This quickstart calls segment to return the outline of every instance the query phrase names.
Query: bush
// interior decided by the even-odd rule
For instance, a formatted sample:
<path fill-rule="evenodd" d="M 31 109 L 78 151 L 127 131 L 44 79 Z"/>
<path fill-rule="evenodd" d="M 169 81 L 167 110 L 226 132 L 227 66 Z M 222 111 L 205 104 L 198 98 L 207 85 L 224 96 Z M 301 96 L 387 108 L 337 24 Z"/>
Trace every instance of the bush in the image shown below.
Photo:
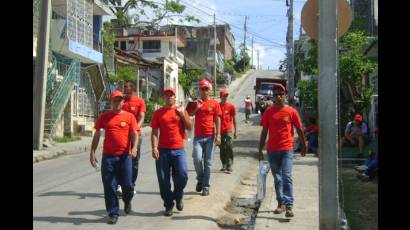
<path fill-rule="evenodd" d="M 146 111 L 144 121 L 144 123 L 150 123 L 151 121 L 152 115 L 155 109 L 155 105 L 157 105 L 161 106 L 165 105 L 165 101 L 162 97 L 158 97 L 156 98 L 152 98 L 149 100 L 144 100 L 146 105 Z"/>

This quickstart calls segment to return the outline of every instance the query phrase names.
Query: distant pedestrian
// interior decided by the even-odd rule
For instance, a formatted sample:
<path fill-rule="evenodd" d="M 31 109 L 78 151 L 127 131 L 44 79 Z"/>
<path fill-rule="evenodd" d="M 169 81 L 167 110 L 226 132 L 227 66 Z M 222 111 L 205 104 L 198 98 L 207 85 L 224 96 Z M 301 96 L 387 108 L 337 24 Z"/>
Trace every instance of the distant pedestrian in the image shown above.
<path fill-rule="evenodd" d="M 222 163 L 222 167 L 221 171 L 225 171 L 231 174 L 233 163 L 234 158 L 233 151 L 233 138 L 236 139 L 237 137 L 237 128 L 235 116 L 236 116 L 236 111 L 235 106 L 231 103 L 226 100 L 229 94 L 227 89 L 223 89 L 220 93 L 221 100 L 220 105 L 222 113 L 221 118 L 221 137 L 220 154 L 220 158 Z"/>
<path fill-rule="evenodd" d="M 165 105 L 153 113 L 151 123 L 152 131 L 151 136 L 152 156 L 155 160 L 157 175 L 161 197 L 164 202 L 165 211 L 164 216 L 173 216 L 174 199 L 176 202 L 176 206 L 179 211 L 183 211 L 183 190 L 187 183 L 188 178 L 186 158 L 186 154 L 184 148 L 184 138 L 186 138 L 186 134 L 185 129 L 190 130 L 192 129 L 192 124 L 188 114 L 182 105 L 176 105 L 175 88 L 164 88 Z M 171 175 L 173 181 L 174 191 L 171 190 Z"/>
<path fill-rule="evenodd" d="M 119 214 L 119 201 L 116 193 L 117 185 L 120 184 L 123 190 L 124 212 L 129 215 L 131 208 L 131 201 L 133 197 L 134 184 L 132 182 L 132 164 L 131 159 L 137 155 L 138 132 L 139 128 L 135 118 L 132 114 L 121 109 L 124 97 L 121 91 L 115 91 L 110 95 L 111 110 L 103 113 L 97 120 L 95 126 L 96 131 L 93 138 L 90 154 L 90 162 L 93 167 L 97 167 L 97 161 L 95 152 L 99 142 L 100 134 L 100 129 L 104 129 L 105 136 L 104 140 L 101 167 L 101 173 L 104 190 L 105 205 L 109 218 L 107 224 L 116 224 Z"/>
<path fill-rule="evenodd" d="M 244 101 L 245 103 L 245 122 L 247 123 L 249 122 L 250 114 L 252 113 L 253 107 L 252 101 L 249 95 L 248 95 Z"/>
<path fill-rule="evenodd" d="M 273 88 L 274 104 L 272 107 L 265 111 L 261 121 L 261 125 L 263 128 L 260 137 L 258 156 L 260 160 L 265 160 L 262 151 L 264 147 L 267 135 L 269 131 L 269 137 L 267 145 L 267 153 L 275 185 L 276 197 L 278 204 L 277 208 L 274 211 L 275 214 L 279 214 L 286 210 L 286 217 L 293 217 L 293 186 L 292 173 L 293 149 L 293 127 L 295 127 L 301 141 L 302 149 L 301 155 L 306 156 L 306 147 L 305 138 L 302 130 L 302 126 L 299 115 L 295 109 L 285 104 L 285 89 L 282 85 L 278 85 Z"/>
<path fill-rule="evenodd" d="M 210 181 L 212 162 L 214 158 L 215 149 L 215 145 L 221 145 L 220 123 L 221 109 L 219 103 L 215 100 L 210 98 L 209 91 L 212 90 L 212 86 L 208 80 L 201 80 L 199 84 L 200 90 L 200 100 L 197 100 L 195 109 L 190 112 L 190 116 L 195 115 L 194 139 L 193 146 L 193 156 L 194 164 L 197 176 L 196 192 L 202 192 L 202 196 L 209 196 Z"/>
<path fill-rule="evenodd" d="M 363 119 L 362 115 L 358 114 L 356 114 L 353 121 L 348 122 L 348 123 L 345 130 L 344 136 L 342 139 L 342 147 L 347 145 L 354 146 L 358 146 L 359 153 L 358 154 L 358 158 L 363 158 L 364 156 L 363 152 L 364 146 L 370 143 L 370 137 L 369 135 L 367 123 L 363 121 Z"/>

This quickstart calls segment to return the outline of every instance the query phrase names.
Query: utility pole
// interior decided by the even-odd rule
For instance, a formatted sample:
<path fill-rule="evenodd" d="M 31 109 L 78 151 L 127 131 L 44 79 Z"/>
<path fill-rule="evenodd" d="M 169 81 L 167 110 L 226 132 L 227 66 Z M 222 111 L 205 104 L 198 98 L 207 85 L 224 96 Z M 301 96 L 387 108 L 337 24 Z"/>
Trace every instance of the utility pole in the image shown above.
<path fill-rule="evenodd" d="M 288 10 L 288 23 L 287 44 L 287 52 L 288 56 L 287 60 L 288 72 L 288 79 L 289 93 L 289 97 L 292 101 L 293 100 L 294 92 L 294 57 L 293 52 L 294 54 L 293 35 L 293 4 L 294 0 L 290 0 L 290 4 Z"/>
<path fill-rule="evenodd" d="M 41 150 L 43 146 L 44 130 L 45 105 L 46 99 L 47 73 L 48 60 L 49 44 L 50 23 L 51 15 L 51 0 L 42 0 L 41 4 L 40 23 L 38 34 L 37 61 L 36 59 L 35 77 L 33 84 L 33 99 L 34 97 L 33 106 L 33 149 L 37 150 Z"/>
<path fill-rule="evenodd" d="M 259 61 L 259 48 L 257 51 L 257 70 L 260 70 Z"/>
<path fill-rule="evenodd" d="M 244 57 L 242 57 L 243 59 L 243 68 L 245 71 L 245 59 L 244 59 L 246 52 L 246 40 L 247 28 L 246 24 L 247 22 L 247 18 L 249 17 L 245 16 L 244 31 Z"/>
<path fill-rule="evenodd" d="M 216 44 L 216 40 L 217 36 L 216 31 L 216 17 L 214 12 L 214 14 L 214 43 L 214 62 L 215 60 L 214 65 L 214 86 L 213 90 L 214 92 L 214 96 L 216 96 L 216 76 L 217 72 L 216 69 L 217 61 Z"/>
<path fill-rule="evenodd" d="M 337 8 L 338 0 L 319 0 L 319 35 L 318 39 L 319 69 L 319 86 L 318 91 L 319 119 L 319 184 L 319 230 L 340 229 L 339 211 L 338 174 L 338 141 L 340 137 L 338 137 L 338 118 L 337 120 L 338 92 L 337 82 L 338 74 L 338 37 Z"/>
<path fill-rule="evenodd" d="M 253 56 L 254 49 L 253 46 L 254 42 L 253 39 L 253 35 L 252 37 L 252 47 L 251 60 L 251 65 L 253 66 L 254 65 Z"/>

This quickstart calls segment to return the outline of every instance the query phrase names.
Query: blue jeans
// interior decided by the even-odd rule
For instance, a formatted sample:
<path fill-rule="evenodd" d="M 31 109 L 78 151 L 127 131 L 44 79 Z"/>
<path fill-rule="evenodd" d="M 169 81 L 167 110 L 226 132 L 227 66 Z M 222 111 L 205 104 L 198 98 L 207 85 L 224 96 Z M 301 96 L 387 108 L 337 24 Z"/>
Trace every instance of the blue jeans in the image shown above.
<path fill-rule="evenodd" d="M 182 149 L 159 149 L 160 154 L 159 159 L 155 161 L 158 181 L 160 190 L 161 197 L 164 202 L 164 206 L 166 209 L 174 207 L 174 200 L 178 201 L 182 199 L 184 194 L 183 190 L 187 183 L 188 178 L 187 169 L 186 156 L 185 151 L 182 147 Z M 171 185 L 170 180 L 171 172 L 174 186 L 174 192 L 171 191 Z"/>
<path fill-rule="evenodd" d="M 291 208 L 293 205 L 294 198 L 293 195 L 293 190 L 292 169 L 293 155 L 293 151 L 271 151 L 273 152 L 268 152 L 268 156 L 271 169 L 274 180 L 276 195 L 276 197 L 278 204 L 281 204 Z"/>
<path fill-rule="evenodd" d="M 196 172 L 197 176 L 197 181 L 202 184 L 202 187 L 210 188 L 210 174 L 215 151 L 215 144 L 214 142 L 215 138 L 213 135 L 206 137 L 195 137 L 193 144 L 193 159 Z"/>
<path fill-rule="evenodd" d="M 127 153 L 118 156 L 110 155 L 105 155 L 102 157 L 101 170 L 102 180 L 104 188 L 104 194 L 106 209 L 110 217 L 111 216 L 119 216 L 119 201 L 116 193 L 117 185 L 120 184 L 122 188 L 123 194 L 123 199 L 125 203 L 132 201 L 134 186 L 132 182 L 132 167 L 131 156 Z"/>

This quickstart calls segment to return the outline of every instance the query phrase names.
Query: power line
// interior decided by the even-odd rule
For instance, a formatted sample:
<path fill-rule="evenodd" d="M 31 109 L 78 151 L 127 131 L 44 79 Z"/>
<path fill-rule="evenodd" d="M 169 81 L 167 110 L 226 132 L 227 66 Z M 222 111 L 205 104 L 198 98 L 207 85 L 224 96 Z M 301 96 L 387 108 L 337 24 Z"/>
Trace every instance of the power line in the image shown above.
<path fill-rule="evenodd" d="M 279 46 L 284 47 L 287 45 L 279 43 L 274 41 L 272 41 L 254 33 L 249 32 L 249 34 L 253 35 L 258 38 L 266 41 L 272 43 L 277 44 Z M 200 11 L 209 16 L 213 15 L 211 14 L 210 14 L 204 10 L 196 7 L 187 2 L 183 0 L 182 2 L 195 9 Z M 224 23 L 229 25 L 242 31 L 243 29 L 240 27 L 234 24 L 232 24 L 221 19 L 217 18 L 216 19 L 216 20 Z"/>

